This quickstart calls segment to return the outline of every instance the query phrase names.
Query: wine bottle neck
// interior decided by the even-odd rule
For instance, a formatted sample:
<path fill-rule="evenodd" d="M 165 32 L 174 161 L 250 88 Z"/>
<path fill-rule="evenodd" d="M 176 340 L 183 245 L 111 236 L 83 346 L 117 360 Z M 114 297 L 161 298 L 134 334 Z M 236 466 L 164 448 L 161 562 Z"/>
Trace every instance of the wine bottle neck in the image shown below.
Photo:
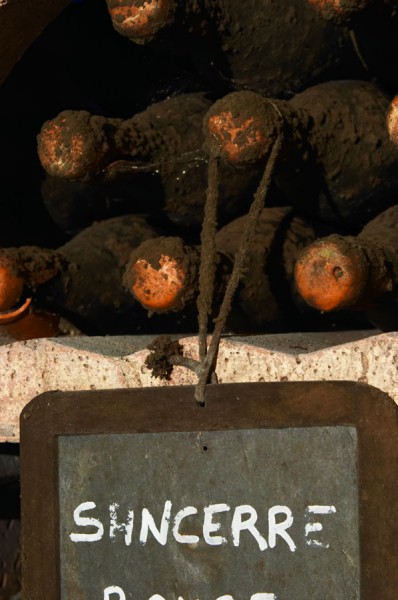
<path fill-rule="evenodd" d="M 45 249 L 33 246 L 23 246 L 19 248 L 7 248 L 1 250 L 0 261 L 6 260 L 14 266 L 14 270 L 33 291 L 39 286 L 48 281 L 54 277 L 65 268 L 65 261 L 57 250 Z"/>
<path fill-rule="evenodd" d="M 397 292 L 398 286 L 398 255 L 397 251 L 398 243 L 398 204 L 384 211 L 365 226 L 357 238 L 362 242 L 367 244 L 368 252 L 371 253 L 372 275 L 372 287 L 376 289 L 384 290 L 384 292 Z"/>

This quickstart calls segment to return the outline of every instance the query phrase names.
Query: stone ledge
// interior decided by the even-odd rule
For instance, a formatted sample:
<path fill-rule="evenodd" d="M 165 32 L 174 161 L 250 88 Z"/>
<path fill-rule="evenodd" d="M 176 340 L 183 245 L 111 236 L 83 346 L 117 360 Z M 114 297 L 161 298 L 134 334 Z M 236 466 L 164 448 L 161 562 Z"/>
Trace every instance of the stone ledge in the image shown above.
<path fill-rule="evenodd" d="M 19 415 L 24 406 L 37 395 L 43 392 L 57 390 L 72 391 L 81 390 L 126 388 L 192 384 L 196 382 L 196 376 L 186 368 L 175 367 L 170 381 L 161 381 L 152 377 L 144 362 L 148 352 L 145 348 L 154 336 L 117 336 L 113 337 L 87 337 L 40 339 L 0 345 L 0 442 L 19 442 Z M 398 332 L 379 334 L 375 331 L 320 333 L 304 333 L 250 336 L 225 336 L 221 342 L 217 365 L 217 373 L 220 383 L 244 382 L 349 380 L 368 383 L 387 393 L 398 404 Z M 197 359 L 197 336 L 181 338 L 185 355 Z"/>

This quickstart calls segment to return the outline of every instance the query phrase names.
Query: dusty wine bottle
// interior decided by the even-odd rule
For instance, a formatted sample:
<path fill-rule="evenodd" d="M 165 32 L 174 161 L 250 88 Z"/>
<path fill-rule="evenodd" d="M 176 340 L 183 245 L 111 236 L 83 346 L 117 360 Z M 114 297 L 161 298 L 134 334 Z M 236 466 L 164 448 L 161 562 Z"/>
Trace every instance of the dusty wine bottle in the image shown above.
<path fill-rule="evenodd" d="M 197 291 L 200 256 L 199 249 L 194 246 L 186 245 L 180 237 L 165 236 L 144 242 L 132 253 L 124 274 L 124 282 L 126 287 L 140 303 L 143 307 L 152 313 L 165 313 L 182 310 L 186 304 L 190 304 L 195 298 Z"/>
<path fill-rule="evenodd" d="M 130 333 L 139 331 L 145 320 L 145 312 L 125 289 L 122 284 L 123 270 L 133 249 L 146 239 L 157 236 L 158 232 L 148 225 L 144 219 L 136 216 L 123 216 L 96 223 L 81 232 L 61 247 L 55 250 L 35 247 L 5 248 L 0 251 L 0 288 L 3 292 L 2 310 L 10 309 L 25 298 L 33 298 L 36 307 L 53 310 L 64 316 L 87 333 Z"/>
<path fill-rule="evenodd" d="M 398 235 L 398 204 L 384 211 L 365 226 L 357 236 L 342 236 L 335 234 L 318 240 L 304 249 L 298 258 L 295 267 L 295 279 L 297 290 L 307 303 L 318 310 L 327 311 L 349 309 L 365 311 L 376 325 L 385 329 L 395 329 L 398 325 L 397 307 L 398 293 L 398 257 L 397 253 Z"/>
<path fill-rule="evenodd" d="M 349 33 L 358 56 L 362 63 L 367 73 L 366 79 L 373 80 L 388 88 L 393 92 L 398 88 L 398 76 L 396 66 L 396 58 L 398 51 L 398 6 L 396 0 L 307 0 L 312 7 L 321 15 L 330 22 L 338 23 L 342 28 L 346 27 Z"/>
<path fill-rule="evenodd" d="M 244 273 L 227 326 L 232 331 L 240 332 L 257 331 L 290 331 L 294 329 L 317 327 L 322 320 L 326 325 L 327 319 L 308 309 L 295 291 L 293 274 L 295 260 L 301 249 L 317 237 L 324 226 L 306 221 L 295 215 L 291 208 L 277 207 L 263 209 L 258 226 L 253 234 Z M 198 248 L 185 244 L 181 238 L 163 237 L 146 241 L 133 251 L 125 271 L 124 280 L 126 287 L 143 306 L 152 313 L 191 310 L 198 295 L 200 254 Z M 216 236 L 217 268 L 215 298 L 212 317 L 216 316 L 232 266 L 233 261 L 239 247 L 247 217 L 243 216 L 220 229 Z"/>
<path fill-rule="evenodd" d="M 355 227 L 362 226 L 384 209 L 396 203 L 398 188 L 398 149 L 389 138 L 384 122 L 390 99 L 372 83 L 356 81 L 339 81 L 321 84 L 308 89 L 288 101 L 268 99 L 253 92 L 234 92 L 215 102 L 205 119 L 209 152 L 237 166 L 258 163 L 260 169 L 278 136 L 283 136 L 282 146 L 274 171 L 274 180 L 285 196 L 287 204 L 293 204 L 298 211 L 340 226 Z"/>
<path fill-rule="evenodd" d="M 45 123 L 38 137 L 38 152 L 42 165 L 50 177 L 44 182 L 42 190 L 44 202 L 51 216 L 65 229 L 73 231 L 82 224 L 87 225 L 95 219 L 108 217 L 111 210 L 129 212 L 146 212 L 163 210 L 167 217 L 178 225 L 197 227 L 202 223 L 207 184 L 208 158 L 202 147 L 204 143 L 203 119 L 212 102 L 202 92 L 176 96 L 151 105 L 144 111 L 127 120 L 113 119 L 92 115 L 85 111 L 64 111 L 54 119 Z M 220 170 L 220 224 L 245 212 L 258 182 L 258 172 L 254 169 L 238 172 L 225 163 Z"/>
<path fill-rule="evenodd" d="M 41 255 L 35 263 L 35 267 L 32 271 L 33 263 L 30 257 L 30 252 L 37 250 L 33 247 L 26 247 L 22 252 L 23 256 L 19 255 L 19 250 L 12 248 L 0 251 L 0 336 L 11 340 L 23 340 L 41 337 L 53 337 L 60 334 L 60 316 L 52 312 L 36 310 L 32 301 L 33 288 L 46 282 L 49 278 L 53 277 L 61 266 L 55 253 L 47 250 L 42 250 Z M 28 295 L 28 281 L 30 285 L 30 295 Z"/>
<path fill-rule="evenodd" d="M 390 138 L 392 142 L 398 146 L 398 95 L 393 98 L 393 99 L 389 107 L 387 115 L 387 127 Z"/>
<path fill-rule="evenodd" d="M 303 0 L 275 1 L 269 0 L 184 0 L 106 0 L 114 28 L 122 35 L 139 44 L 155 41 L 162 50 L 166 48 L 179 52 L 188 52 L 197 64 L 200 72 L 206 74 L 212 85 L 227 90 L 248 88 L 252 90 L 280 97 L 286 97 L 318 81 L 339 77 L 358 77 L 363 70 L 348 32 L 328 22 Z"/>
<path fill-rule="evenodd" d="M 348 21 L 360 13 L 369 6 L 373 4 L 376 0 L 307 0 L 309 5 L 313 6 L 325 18 L 340 22 L 344 22 Z"/>
<path fill-rule="evenodd" d="M 143 111 L 126 120 L 93 115 L 86 111 L 65 110 L 55 118 L 44 123 L 38 137 L 38 154 L 43 167 L 49 175 L 69 179 L 87 178 L 101 172 L 115 162 L 126 159 L 138 165 L 148 163 L 161 164 L 196 150 L 201 147 L 203 140 L 201 125 L 203 116 L 210 105 L 210 100 L 202 93 L 191 93 L 177 96 L 152 104 Z"/>

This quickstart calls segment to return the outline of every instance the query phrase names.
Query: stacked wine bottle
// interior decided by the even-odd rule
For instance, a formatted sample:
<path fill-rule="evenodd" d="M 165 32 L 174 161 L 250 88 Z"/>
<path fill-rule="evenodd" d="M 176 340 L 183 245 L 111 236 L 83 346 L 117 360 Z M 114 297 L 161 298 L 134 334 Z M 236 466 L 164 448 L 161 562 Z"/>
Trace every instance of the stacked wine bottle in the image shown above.
<path fill-rule="evenodd" d="M 47 323 L 42 335 L 57 334 L 53 315 L 65 318 L 87 335 L 195 332 L 198 326 L 196 301 L 199 293 L 200 237 L 208 188 L 208 165 L 217 162 L 218 228 L 216 236 L 216 276 L 213 305 L 207 328 L 211 331 L 247 224 L 249 208 L 277 142 L 279 149 L 259 220 L 251 232 L 245 266 L 226 326 L 229 332 L 257 333 L 378 327 L 385 330 L 398 328 L 398 102 L 398 75 L 393 61 L 398 51 L 398 3 L 394 0 L 348 0 L 339 2 L 310 0 L 249 0 L 243 4 L 240 0 L 107 0 L 110 25 L 130 43 L 148 45 L 154 53 L 187 55 L 201 74 L 202 91 L 183 93 L 179 90 L 129 118 L 71 110 L 49 116 L 38 135 L 38 155 L 43 168 L 42 197 L 49 214 L 70 240 L 54 250 L 29 246 L 0 250 L 0 318 L 6 326 L 34 316 Z"/>

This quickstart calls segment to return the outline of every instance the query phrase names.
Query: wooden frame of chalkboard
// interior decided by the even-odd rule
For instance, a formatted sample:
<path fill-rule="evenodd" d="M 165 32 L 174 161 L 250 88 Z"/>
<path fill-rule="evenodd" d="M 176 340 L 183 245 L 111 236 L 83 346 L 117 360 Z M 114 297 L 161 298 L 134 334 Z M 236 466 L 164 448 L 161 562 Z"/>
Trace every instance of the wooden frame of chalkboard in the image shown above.
<path fill-rule="evenodd" d="M 398 587 L 397 549 L 398 529 L 398 476 L 397 407 L 388 395 L 373 387 L 351 382 L 283 382 L 279 383 L 262 383 L 209 385 L 206 392 L 206 407 L 195 404 L 192 386 L 72 392 L 49 392 L 36 397 L 21 413 L 21 479 L 23 594 L 24 600 L 60 600 L 60 591 L 58 453 L 58 436 L 68 436 L 137 433 L 211 431 L 227 431 L 244 429 L 337 426 L 355 426 L 358 435 L 357 458 L 358 480 L 360 560 L 360 600 L 395 600 Z"/>

